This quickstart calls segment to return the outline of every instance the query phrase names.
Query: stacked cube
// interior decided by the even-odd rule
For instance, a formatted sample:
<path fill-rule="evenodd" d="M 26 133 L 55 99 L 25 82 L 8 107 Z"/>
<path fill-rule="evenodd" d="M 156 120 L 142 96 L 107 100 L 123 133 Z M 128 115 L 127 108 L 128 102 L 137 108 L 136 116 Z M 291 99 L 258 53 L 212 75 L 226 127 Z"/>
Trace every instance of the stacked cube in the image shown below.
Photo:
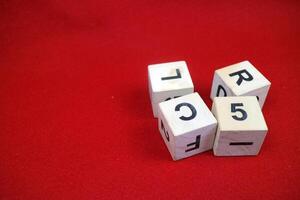
<path fill-rule="evenodd" d="M 154 117 L 158 118 L 158 127 L 162 137 L 173 159 L 178 160 L 184 158 L 212 149 L 215 156 L 233 156 L 254 155 L 258 154 L 262 145 L 268 129 L 261 111 L 271 84 L 250 62 L 246 61 L 229 66 L 215 71 L 211 92 L 211 99 L 214 101 L 211 112 L 198 93 L 194 91 L 194 86 L 187 65 L 184 61 L 149 65 L 148 70 L 149 90 Z"/>

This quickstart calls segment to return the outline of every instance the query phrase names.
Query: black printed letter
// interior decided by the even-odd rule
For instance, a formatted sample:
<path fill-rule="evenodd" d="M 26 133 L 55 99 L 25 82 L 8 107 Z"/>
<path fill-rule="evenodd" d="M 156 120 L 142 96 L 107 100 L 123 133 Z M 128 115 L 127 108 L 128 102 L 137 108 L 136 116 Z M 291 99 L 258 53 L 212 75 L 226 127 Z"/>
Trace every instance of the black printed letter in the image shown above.
<path fill-rule="evenodd" d="M 169 97 L 164 101 L 172 100 L 171 99 L 173 98 Z M 179 97 L 181 96 L 174 96 L 174 99 Z"/>
<path fill-rule="evenodd" d="M 163 123 L 161 119 L 161 128 L 163 131 L 166 137 L 167 141 L 169 141 L 169 135 L 167 131 L 166 131 Z"/>
<path fill-rule="evenodd" d="M 246 70 L 244 69 L 230 74 L 228 75 L 232 77 L 238 75 L 239 77 L 236 83 L 238 84 L 236 85 L 241 85 L 241 84 L 243 80 L 248 81 L 249 81 L 253 80 L 253 76 Z M 243 76 L 244 73 L 245 75 L 246 73 L 247 77 Z"/>
<path fill-rule="evenodd" d="M 220 90 L 222 90 L 224 94 L 224 97 L 228 96 L 227 95 L 225 88 L 221 85 L 218 85 L 217 92 L 216 96 L 218 97 L 220 93 Z"/>
<path fill-rule="evenodd" d="M 187 147 L 191 146 L 195 146 L 191 148 L 185 150 L 185 152 L 188 152 L 199 148 L 200 146 L 200 141 L 201 135 L 199 135 L 196 137 L 196 141 L 187 145 Z"/>
<path fill-rule="evenodd" d="M 182 106 L 186 106 L 190 109 L 192 113 L 191 115 L 187 117 L 183 116 L 180 117 L 180 119 L 186 121 L 191 120 L 195 118 L 197 114 L 197 112 L 195 108 L 192 104 L 188 103 L 182 103 L 178 104 L 175 108 L 175 111 L 179 111 Z"/>

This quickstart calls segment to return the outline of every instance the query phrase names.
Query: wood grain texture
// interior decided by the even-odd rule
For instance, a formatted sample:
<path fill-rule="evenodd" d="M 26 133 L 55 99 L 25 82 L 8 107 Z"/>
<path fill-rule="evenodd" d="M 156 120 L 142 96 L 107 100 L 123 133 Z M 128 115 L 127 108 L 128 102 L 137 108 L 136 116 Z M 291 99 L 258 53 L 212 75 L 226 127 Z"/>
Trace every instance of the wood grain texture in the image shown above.
<path fill-rule="evenodd" d="M 181 97 L 164 102 L 159 104 L 158 114 L 159 128 L 161 134 L 173 159 L 176 160 L 188 157 L 208 150 L 212 149 L 216 131 L 217 126 L 217 122 L 215 118 L 201 98 L 197 92 L 192 94 L 186 95 Z M 193 106 L 196 109 L 192 112 L 188 106 L 182 106 L 179 110 L 175 111 L 177 106 L 184 103 L 187 103 Z M 193 112 L 196 113 L 193 119 L 189 120 L 181 120 L 182 116 L 187 117 L 193 116 Z M 161 123 L 163 123 L 163 129 Z"/>
<path fill-rule="evenodd" d="M 170 62 L 166 63 L 154 64 L 148 66 L 148 80 L 149 90 L 152 107 L 154 117 L 157 117 L 157 111 L 158 103 L 172 98 L 192 93 L 194 92 L 194 87 L 187 65 L 185 61 L 178 61 L 174 62 Z"/>
<path fill-rule="evenodd" d="M 271 85 L 271 82 L 261 73 L 248 61 L 245 61 L 238 63 L 216 70 L 214 76 L 211 92 L 211 99 L 217 96 L 217 91 L 220 84 L 226 91 L 227 96 L 258 96 L 260 107 L 263 107 L 267 95 Z"/>
<path fill-rule="evenodd" d="M 241 97 L 215 97 L 214 99 L 212 111 L 218 121 L 218 127 L 215 140 L 213 149 L 216 156 L 231 156 L 254 155 L 258 154 L 263 143 L 268 130 L 267 126 L 264 119 L 261 109 L 255 96 L 245 97 L 239 96 Z"/>

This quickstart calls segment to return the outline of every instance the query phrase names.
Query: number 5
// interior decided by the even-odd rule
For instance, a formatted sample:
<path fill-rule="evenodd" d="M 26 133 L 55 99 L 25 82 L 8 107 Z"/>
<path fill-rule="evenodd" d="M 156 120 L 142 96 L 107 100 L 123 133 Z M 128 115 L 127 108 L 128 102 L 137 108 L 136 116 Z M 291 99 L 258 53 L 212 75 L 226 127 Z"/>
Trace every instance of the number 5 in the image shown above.
<path fill-rule="evenodd" d="M 236 108 L 239 106 L 243 106 L 243 103 L 232 103 L 231 106 L 231 111 L 232 113 L 237 112 L 239 112 L 243 115 L 240 117 L 236 116 L 238 115 L 233 115 L 232 118 L 236 120 L 241 121 L 245 120 L 247 118 L 247 114 L 246 111 L 240 108 Z"/>

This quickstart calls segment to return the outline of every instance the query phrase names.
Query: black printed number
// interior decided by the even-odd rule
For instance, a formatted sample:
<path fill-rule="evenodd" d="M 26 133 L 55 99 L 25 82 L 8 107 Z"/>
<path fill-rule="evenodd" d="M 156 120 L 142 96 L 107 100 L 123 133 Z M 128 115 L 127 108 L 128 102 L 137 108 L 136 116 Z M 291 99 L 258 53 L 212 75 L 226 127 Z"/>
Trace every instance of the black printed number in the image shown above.
<path fill-rule="evenodd" d="M 247 114 L 246 111 L 241 108 L 237 108 L 240 107 L 244 106 L 243 105 L 243 103 L 232 103 L 231 106 L 231 112 L 233 113 L 240 112 L 241 114 L 241 116 L 240 117 L 236 115 L 232 115 L 232 118 L 236 120 L 241 121 L 245 120 L 247 118 Z"/>

